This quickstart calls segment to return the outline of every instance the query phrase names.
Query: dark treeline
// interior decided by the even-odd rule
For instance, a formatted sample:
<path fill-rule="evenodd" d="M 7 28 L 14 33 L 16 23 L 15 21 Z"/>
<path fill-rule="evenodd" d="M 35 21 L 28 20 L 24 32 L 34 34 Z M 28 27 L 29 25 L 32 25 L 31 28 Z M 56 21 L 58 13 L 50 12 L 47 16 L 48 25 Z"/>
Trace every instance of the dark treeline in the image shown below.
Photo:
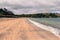
<path fill-rule="evenodd" d="M 5 8 L 0 8 L 0 17 L 11 17 L 15 14 L 11 11 L 9 11 Z"/>
<path fill-rule="evenodd" d="M 33 17 L 40 18 L 55 18 L 60 17 L 60 14 L 58 13 L 39 13 L 35 14 L 22 14 L 22 16 L 27 17 L 32 17 L 35 18 Z"/>
<path fill-rule="evenodd" d="M 16 17 L 14 18 L 22 17 L 26 17 L 39 18 L 55 18 L 60 17 L 60 14 L 58 13 L 42 13 L 30 14 L 26 14 L 16 15 L 11 11 L 9 11 L 5 8 L 1 9 L 3 8 L 0 8 L 0 17 Z"/>
<path fill-rule="evenodd" d="M 27 17 L 38 18 L 56 18 L 60 17 L 60 14 L 58 13 L 39 13 L 35 14 L 28 14 L 16 15 L 16 17 Z"/>

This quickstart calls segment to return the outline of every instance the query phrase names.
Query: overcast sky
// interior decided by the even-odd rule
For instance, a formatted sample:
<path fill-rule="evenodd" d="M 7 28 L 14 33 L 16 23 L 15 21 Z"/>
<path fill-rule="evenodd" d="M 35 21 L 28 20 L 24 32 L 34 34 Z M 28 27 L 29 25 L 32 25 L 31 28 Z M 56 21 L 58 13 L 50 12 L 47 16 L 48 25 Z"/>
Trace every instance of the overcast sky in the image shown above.
<path fill-rule="evenodd" d="M 25 13 L 30 14 L 28 13 L 33 13 L 46 12 L 59 12 L 60 14 L 60 0 L 0 0 L 0 8 L 6 8 L 13 11 L 15 14 L 20 14 Z"/>

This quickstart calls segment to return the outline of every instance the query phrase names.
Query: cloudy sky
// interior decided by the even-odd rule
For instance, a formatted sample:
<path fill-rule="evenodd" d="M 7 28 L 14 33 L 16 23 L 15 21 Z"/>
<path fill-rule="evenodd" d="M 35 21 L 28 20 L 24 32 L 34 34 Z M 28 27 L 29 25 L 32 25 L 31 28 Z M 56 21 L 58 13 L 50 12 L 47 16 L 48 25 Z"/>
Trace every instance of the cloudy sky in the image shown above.
<path fill-rule="evenodd" d="M 60 0 L 0 0 L 0 8 L 7 8 L 7 9 L 12 11 L 16 14 L 20 14 L 25 13 L 30 14 L 28 13 L 33 13 L 46 12 L 59 12 L 60 14 Z"/>

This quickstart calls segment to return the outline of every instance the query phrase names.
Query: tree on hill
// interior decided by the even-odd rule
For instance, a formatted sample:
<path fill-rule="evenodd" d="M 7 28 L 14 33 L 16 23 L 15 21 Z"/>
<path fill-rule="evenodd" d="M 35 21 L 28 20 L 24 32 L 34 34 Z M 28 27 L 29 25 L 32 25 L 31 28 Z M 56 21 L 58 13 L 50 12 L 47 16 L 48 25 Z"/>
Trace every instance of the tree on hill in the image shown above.
<path fill-rule="evenodd" d="M 2 9 L 1 7 L 0 11 L 0 15 L 13 15 L 15 14 L 11 11 L 8 11 L 6 8 Z"/>

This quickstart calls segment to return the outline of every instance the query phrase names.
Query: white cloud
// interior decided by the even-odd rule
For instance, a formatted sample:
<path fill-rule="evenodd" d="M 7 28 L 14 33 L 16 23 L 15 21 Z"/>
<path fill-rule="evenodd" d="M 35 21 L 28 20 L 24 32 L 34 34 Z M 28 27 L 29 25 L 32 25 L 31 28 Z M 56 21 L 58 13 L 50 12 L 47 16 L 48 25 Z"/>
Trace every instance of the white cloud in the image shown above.
<path fill-rule="evenodd" d="M 0 9 L 1 7 L 4 8 L 4 7 L 9 9 L 15 11 L 14 13 L 18 14 L 25 13 L 31 13 L 44 12 L 51 12 L 52 10 L 55 11 L 60 11 L 60 0 L 0 0 Z"/>

